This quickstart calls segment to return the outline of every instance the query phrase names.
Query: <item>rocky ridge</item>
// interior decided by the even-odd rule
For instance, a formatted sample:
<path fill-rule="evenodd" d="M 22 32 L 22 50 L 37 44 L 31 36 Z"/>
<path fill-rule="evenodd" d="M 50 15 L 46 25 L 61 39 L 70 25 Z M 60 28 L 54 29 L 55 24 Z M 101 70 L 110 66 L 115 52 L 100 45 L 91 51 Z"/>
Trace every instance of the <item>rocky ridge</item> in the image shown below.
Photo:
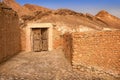
<path fill-rule="evenodd" d="M 36 5 L 32 4 L 26 4 L 22 6 L 16 2 L 14 1 L 16 0 L 3 0 L 3 1 L 6 5 L 10 7 L 17 12 L 21 20 L 23 20 L 23 22 L 39 22 L 52 23 L 59 26 L 66 26 L 72 28 L 77 28 L 81 26 L 81 25 L 84 26 L 92 28 L 96 30 L 103 30 L 105 28 L 120 29 L 120 19 L 110 14 L 106 11 L 101 11 L 96 15 L 95 16 L 88 13 L 85 14 L 76 12 L 68 9 L 63 9 L 53 10 L 46 8 Z"/>

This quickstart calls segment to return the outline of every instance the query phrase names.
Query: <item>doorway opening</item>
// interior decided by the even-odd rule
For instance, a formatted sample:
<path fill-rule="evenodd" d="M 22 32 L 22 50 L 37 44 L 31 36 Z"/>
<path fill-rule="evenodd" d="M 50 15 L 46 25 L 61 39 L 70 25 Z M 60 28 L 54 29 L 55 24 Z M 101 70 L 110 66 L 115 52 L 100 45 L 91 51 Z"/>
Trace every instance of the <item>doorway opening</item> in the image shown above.
<path fill-rule="evenodd" d="M 33 47 L 32 47 L 34 52 L 48 51 L 48 28 L 32 28 L 32 41 Z"/>

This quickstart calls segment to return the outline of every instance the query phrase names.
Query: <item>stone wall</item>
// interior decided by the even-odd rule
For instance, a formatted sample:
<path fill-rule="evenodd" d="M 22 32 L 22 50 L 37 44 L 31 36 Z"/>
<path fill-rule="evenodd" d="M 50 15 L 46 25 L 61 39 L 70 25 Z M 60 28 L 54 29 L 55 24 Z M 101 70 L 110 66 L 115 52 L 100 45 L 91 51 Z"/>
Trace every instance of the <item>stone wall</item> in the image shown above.
<path fill-rule="evenodd" d="M 74 69 L 82 69 L 83 67 L 87 69 L 95 70 L 99 70 L 104 72 L 107 73 L 114 75 L 119 75 L 120 73 L 120 31 L 118 30 L 114 31 L 105 31 L 93 32 L 89 32 L 73 33 L 72 36 L 72 43 L 70 45 L 72 44 L 73 49 L 72 58 L 72 64 Z"/>
<path fill-rule="evenodd" d="M 18 20 L 18 16 L 17 16 L 16 12 L 15 12 L 10 8 L 9 8 L 5 5 L 1 3 L 0 4 L 0 62 L 1 62 L 11 57 L 20 51 L 21 47 L 20 46 L 20 32 Z"/>

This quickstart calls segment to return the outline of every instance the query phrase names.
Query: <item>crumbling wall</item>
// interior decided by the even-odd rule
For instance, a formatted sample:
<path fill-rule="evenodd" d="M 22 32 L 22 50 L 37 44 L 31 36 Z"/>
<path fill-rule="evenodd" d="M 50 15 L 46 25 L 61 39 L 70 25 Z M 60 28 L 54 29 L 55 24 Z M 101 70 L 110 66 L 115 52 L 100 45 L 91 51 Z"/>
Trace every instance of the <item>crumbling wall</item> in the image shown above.
<path fill-rule="evenodd" d="M 1 62 L 9 58 L 20 51 L 21 47 L 20 46 L 20 32 L 18 20 L 18 16 L 17 16 L 16 12 L 15 12 L 10 8 L 9 8 L 5 5 L 1 3 L 0 4 L 0 62 Z"/>
<path fill-rule="evenodd" d="M 67 33 L 63 35 L 63 50 L 66 58 L 72 65 L 72 52 L 73 54 L 72 45 L 72 37 L 70 33 Z"/>
<path fill-rule="evenodd" d="M 120 31 L 118 30 L 115 31 L 107 31 L 91 32 L 87 32 L 83 33 L 85 32 L 79 33 L 73 33 L 72 36 L 73 41 L 72 42 L 73 51 L 72 56 L 73 54 L 72 59 L 72 64 L 74 69 L 82 69 L 84 65 L 84 68 L 87 68 L 93 70 L 93 71 L 98 70 L 102 71 L 106 73 L 113 74 L 111 75 L 116 75 L 120 74 Z"/>

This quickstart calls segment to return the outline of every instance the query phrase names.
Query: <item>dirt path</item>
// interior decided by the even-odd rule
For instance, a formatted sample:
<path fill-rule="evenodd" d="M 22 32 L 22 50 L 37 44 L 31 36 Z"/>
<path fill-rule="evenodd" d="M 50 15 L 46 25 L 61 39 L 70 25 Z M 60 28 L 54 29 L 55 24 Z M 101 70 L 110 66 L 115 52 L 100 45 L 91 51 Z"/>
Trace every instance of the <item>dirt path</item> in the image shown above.
<path fill-rule="evenodd" d="M 73 71 L 71 66 L 67 61 L 64 56 L 62 50 L 54 50 L 56 51 L 46 52 L 36 52 L 38 53 L 33 52 L 29 52 L 27 53 L 23 52 L 17 55 L 6 62 L 1 64 L 0 67 L 0 80 L 103 80 L 105 79 L 94 77 L 93 75 L 84 73 L 78 72 Z"/>

